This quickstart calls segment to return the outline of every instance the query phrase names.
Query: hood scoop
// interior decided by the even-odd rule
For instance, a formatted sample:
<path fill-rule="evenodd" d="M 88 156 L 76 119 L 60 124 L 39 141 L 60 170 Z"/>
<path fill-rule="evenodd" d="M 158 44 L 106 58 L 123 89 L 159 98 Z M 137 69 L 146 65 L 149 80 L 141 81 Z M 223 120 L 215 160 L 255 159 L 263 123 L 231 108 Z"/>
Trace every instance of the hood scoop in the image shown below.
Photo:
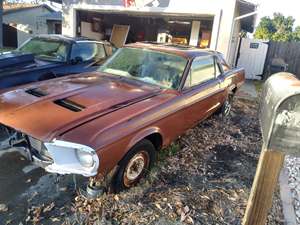
<path fill-rule="evenodd" d="M 75 112 L 79 112 L 86 108 L 85 107 L 79 104 L 67 99 L 58 99 L 60 100 L 55 100 L 54 103 L 69 110 Z"/>
<path fill-rule="evenodd" d="M 43 97 L 48 95 L 48 93 L 42 90 L 37 88 L 32 88 L 34 89 L 29 89 L 25 91 L 27 93 L 36 97 Z"/>

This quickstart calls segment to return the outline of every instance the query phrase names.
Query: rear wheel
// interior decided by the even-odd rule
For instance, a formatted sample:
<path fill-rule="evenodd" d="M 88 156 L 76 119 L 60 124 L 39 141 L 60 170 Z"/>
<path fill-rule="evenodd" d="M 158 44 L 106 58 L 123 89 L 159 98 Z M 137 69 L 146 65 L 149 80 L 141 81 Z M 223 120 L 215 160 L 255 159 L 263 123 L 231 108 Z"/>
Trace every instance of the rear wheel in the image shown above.
<path fill-rule="evenodd" d="M 117 192 L 130 188 L 137 184 L 140 180 L 140 179 L 144 177 L 152 166 L 155 161 L 156 155 L 156 151 L 154 145 L 148 140 L 142 140 L 133 147 L 121 161 L 119 164 L 119 168 L 116 174 L 112 183 L 113 189 Z"/>
<path fill-rule="evenodd" d="M 222 107 L 223 108 L 222 111 L 222 115 L 225 117 L 229 116 L 231 111 L 232 105 L 232 100 L 228 99 L 227 99 L 224 103 Z"/>
<path fill-rule="evenodd" d="M 222 116 L 223 117 L 228 117 L 230 114 L 232 108 L 233 96 L 234 95 L 229 95 L 227 99 L 225 101 L 221 107 L 216 113 L 217 114 Z"/>

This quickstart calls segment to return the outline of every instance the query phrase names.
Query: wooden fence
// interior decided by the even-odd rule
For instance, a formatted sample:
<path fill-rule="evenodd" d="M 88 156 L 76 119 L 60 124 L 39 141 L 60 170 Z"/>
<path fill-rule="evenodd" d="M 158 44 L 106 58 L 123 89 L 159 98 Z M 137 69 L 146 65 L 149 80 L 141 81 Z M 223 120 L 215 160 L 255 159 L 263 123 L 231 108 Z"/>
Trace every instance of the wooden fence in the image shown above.
<path fill-rule="evenodd" d="M 265 64 L 264 72 L 265 76 L 265 80 L 270 74 L 270 67 L 271 63 L 274 58 L 280 58 L 284 60 L 287 65 L 288 63 L 288 72 L 290 72 L 294 74 L 299 78 L 300 78 L 300 42 L 276 42 L 270 41 L 269 43 L 269 47 Z"/>

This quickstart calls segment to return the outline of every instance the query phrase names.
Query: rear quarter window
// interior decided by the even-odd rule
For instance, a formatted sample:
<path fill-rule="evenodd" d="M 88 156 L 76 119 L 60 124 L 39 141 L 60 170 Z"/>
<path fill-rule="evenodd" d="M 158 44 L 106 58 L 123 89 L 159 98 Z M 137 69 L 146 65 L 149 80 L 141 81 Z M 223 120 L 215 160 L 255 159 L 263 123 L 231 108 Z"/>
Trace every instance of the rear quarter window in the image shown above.
<path fill-rule="evenodd" d="M 208 56 L 206 57 L 201 57 L 194 59 L 191 66 L 190 71 L 185 83 L 185 88 L 187 88 L 192 87 L 210 80 L 214 79 L 216 75 L 215 65 L 215 61 L 213 56 Z"/>

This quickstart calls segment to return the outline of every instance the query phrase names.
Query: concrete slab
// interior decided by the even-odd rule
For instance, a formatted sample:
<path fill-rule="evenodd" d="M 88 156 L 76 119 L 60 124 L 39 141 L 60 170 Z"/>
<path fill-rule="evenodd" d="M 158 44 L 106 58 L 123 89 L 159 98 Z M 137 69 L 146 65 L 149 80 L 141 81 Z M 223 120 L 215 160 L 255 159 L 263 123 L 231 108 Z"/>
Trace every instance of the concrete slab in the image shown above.
<path fill-rule="evenodd" d="M 247 79 L 243 86 L 239 89 L 236 95 L 239 98 L 249 99 L 252 100 L 257 98 L 258 96 L 257 91 L 255 86 L 254 81 L 248 80 Z"/>
<path fill-rule="evenodd" d="M 7 212 L 0 211 L 0 224 L 27 224 L 28 210 L 44 205 L 46 206 L 54 202 L 55 206 L 53 210 L 47 214 L 47 218 L 43 219 L 43 224 L 55 225 L 63 223 L 63 216 L 60 215 L 60 208 L 65 207 L 66 214 L 70 211 L 71 203 L 76 193 L 75 185 L 73 181 L 73 176 L 69 175 L 56 177 L 56 175 L 47 173 L 42 169 L 32 164 L 15 149 L 7 149 L 0 152 L 0 205 L 7 207 Z M 77 188 L 85 188 L 85 178 L 81 177 L 77 177 Z M 54 222 L 50 219 L 53 216 L 61 219 L 61 221 Z"/>
<path fill-rule="evenodd" d="M 280 189 L 280 193 L 283 207 L 283 211 L 285 222 L 286 225 L 295 225 L 297 224 L 295 211 L 293 205 L 293 201 L 291 191 L 288 182 L 288 172 L 286 168 L 283 168 L 281 172 L 279 177 Z"/>

